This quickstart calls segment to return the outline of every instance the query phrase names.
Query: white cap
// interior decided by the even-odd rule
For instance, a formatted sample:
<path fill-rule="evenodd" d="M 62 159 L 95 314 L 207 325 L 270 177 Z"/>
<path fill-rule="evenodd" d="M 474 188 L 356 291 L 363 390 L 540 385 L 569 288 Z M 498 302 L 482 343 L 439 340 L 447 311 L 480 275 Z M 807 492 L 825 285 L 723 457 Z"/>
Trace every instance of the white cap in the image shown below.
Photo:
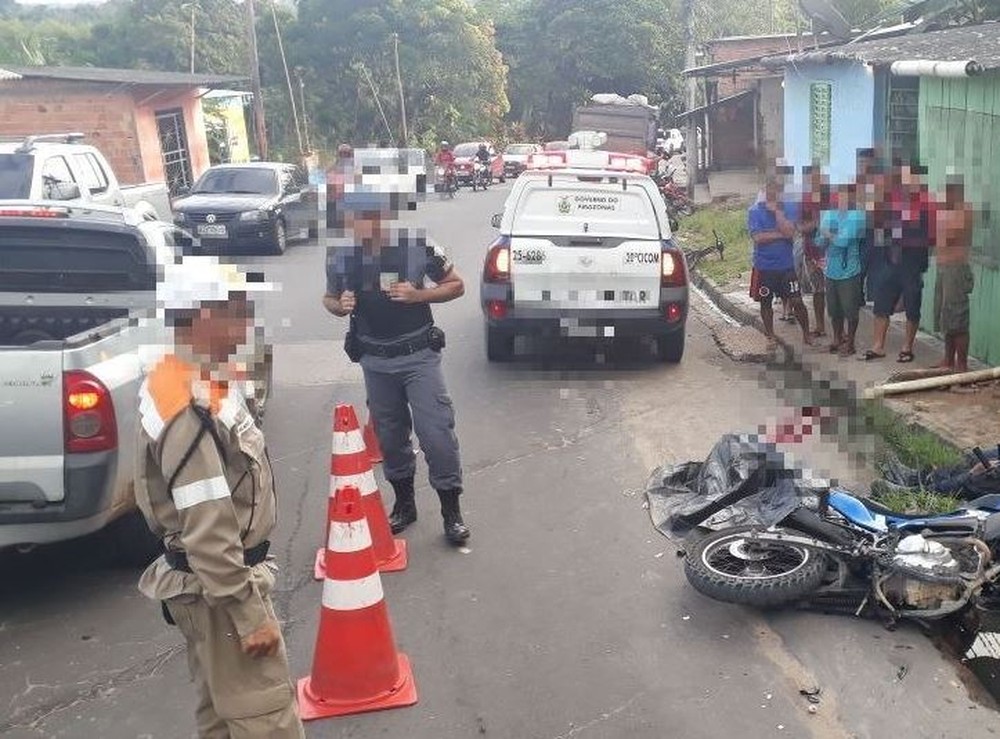
<path fill-rule="evenodd" d="M 254 279 L 255 275 L 250 275 L 240 270 L 236 265 L 219 262 L 217 258 L 209 256 L 187 256 L 178 263 L 168 263 L 163 268 L 163 274 L 157 285 L 157 305 L 164 310 L 191 310 L 206 302 L 226 301 L 232 293 L 264 292 L 273 290 L 273 284 Z"/>

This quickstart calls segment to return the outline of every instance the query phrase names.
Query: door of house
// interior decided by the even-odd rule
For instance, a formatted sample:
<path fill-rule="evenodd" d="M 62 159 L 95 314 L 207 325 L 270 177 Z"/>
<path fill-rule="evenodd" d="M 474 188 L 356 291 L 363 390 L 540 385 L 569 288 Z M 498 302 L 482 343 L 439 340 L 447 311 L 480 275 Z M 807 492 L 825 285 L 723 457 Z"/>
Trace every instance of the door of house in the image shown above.
<path fill-rule="evenodd" d="M 190 152 L 188 148 L 184 123 L 183 110 L 179 109 L 156 111 L 156 120 L 166 179 L 169 191 L 172 196 L 177 195 L 182 188 L 190 188 L 193 183 Z"/>

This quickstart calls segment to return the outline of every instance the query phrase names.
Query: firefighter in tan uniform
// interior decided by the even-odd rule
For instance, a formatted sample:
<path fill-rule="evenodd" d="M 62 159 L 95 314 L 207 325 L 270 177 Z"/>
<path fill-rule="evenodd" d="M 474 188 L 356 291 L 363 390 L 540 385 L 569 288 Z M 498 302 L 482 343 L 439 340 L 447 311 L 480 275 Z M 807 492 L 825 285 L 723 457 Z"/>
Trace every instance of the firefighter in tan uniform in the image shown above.
<path fill-rule="evenodd" d="M 247 275 L 209 258 L 189 257 L 180 264 L 166 266 L 158 291 L 158 300 L 174 336 L 173 349 L 151 369 L 141 389 L 136 499 L 152 531 L 163 539 L 166 552 L 141 575 L 140 591 L 163 604 L 164 615 L 179 628 L 187 643 L 189 667 L 200 697 L 195 716 L 200 738 L 303 737 L 284 645 L 270 596 L 277 575 L 273 557 L 268 556 L 269 536 L 276 522 L 276 497 L 273 474 L 261 432 L 243 400 L 243 378 L 231 368 L 239 348 L 245 346 L 253 309 L 247 294 L 267 286 L 248 281 Z"/>

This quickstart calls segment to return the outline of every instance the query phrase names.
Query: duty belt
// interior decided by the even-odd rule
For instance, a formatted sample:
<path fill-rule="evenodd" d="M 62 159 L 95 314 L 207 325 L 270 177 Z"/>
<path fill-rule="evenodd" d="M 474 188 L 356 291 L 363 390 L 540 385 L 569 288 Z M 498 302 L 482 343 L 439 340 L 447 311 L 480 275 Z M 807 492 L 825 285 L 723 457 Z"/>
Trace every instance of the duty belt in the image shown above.
<path fill-rule="evenodd" d="M 360 342 L 365 354 L 386 358 L 391 358 L 413 354 L 430 346 L 429 333 L 425 332 L 414 338 L 407 340 L 390 344 L 374 344 L 361 339 Z"/>
<path fill-rule="evenodd" d="M 266 558 L 269 550 L 270 542 L 266 540 L 255 546 L 244 550 L 244 562 L 246 566 L 252 567 L 263 562 Z M 168 550 L 165 554 L 165 558 L 167 563 L 172 569 L 188 573 L 192 573 L 186 552 L 172 550 Z"/>

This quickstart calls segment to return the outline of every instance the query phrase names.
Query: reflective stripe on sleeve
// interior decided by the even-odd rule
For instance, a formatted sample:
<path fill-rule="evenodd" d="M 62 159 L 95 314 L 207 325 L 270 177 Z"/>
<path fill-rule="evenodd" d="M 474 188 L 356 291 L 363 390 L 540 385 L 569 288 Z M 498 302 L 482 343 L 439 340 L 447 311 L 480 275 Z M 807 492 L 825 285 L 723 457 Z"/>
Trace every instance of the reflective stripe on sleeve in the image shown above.
<path fill-rule="evenodd" d="M 350 553 L 364 550 L 372 546 L 372 540 L 367 520 L 362 520 L 349 523 L 337 521 L 331 522 L 327 549 L 333 552 L 342 553 Z"/>
<path fill-rule="evenodd" d="M 200 480 L 180 486 L 174 488 L 173 497 L 177 510 L 183 510 L 198 504 L 231 496 L 228 483 L 223 475 L 211 478 Z"/>
<path fill-rule="evenodd" d="M 362 579 L 341 581 L 328 579 L 324 581 L 322 597 L 322 603 L 325 608 L 333 610 L 344 611 L 358 610 L 378 604 L 383 600 L 383 590 L 378 572 Z"/>

